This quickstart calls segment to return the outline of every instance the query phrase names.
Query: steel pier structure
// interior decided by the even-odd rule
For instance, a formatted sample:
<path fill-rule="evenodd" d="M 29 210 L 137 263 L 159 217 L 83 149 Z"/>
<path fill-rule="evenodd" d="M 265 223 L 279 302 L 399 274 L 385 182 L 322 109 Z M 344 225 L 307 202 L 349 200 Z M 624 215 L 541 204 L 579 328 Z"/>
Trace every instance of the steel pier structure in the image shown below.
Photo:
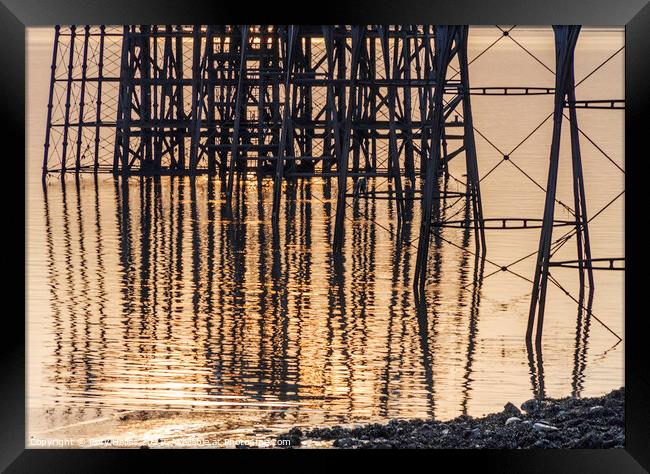
<path fill-rule="evenodd" d="M 579 270 L 581 288 L 594 286 L 590 247 L 576 108 L 620 108 L 621 100 L 576 101 L 573 68 L 574 50 L 580 28 L 576 26 L 554 27 L 556 44 L 556 88 L 524 87 L 470 87 L 468 67 L 468 26 L 422 25 L 152 25 L 104 26 L 55 26 L 42 177 L 50 175 L 113 173 L 117 177 L 206 174 L 219 176 L 225 193 L 225 213 L 231 214 L 235 180 L 267 176 L 273 179 L 273 222 L 277 224 L 284 180 L 317 177 L 337 179 L 336 212 L 332 248 L 335 256 L 341 254 L 344 237 L 347 201 L 350 196 L 395 200 L 399 225 L 405 218 L 405 202 L 417 200 L 421 203 L 421 220 L 414 283 L 416 298 L 426 287 L 430 239 L 443 227 L 473 228 L 476 255 L 486 256 L 484 229 L 536 227 L 541 230 L 526 339 L 530 342 L 536 320 L 538 343 L 541 338 L 549 266 L 574 264 Z M 470 95 L 555 95 L 554 124 L 543 218 L 484 219 Z M 569 112 L 573 170 L 575 220 L 554 220 L 561 126 L 566 108 Z M 577 238 L 577 261 L 551 263 L 553 226 L 574 225 Z M 453 194 L 440 184 L 450 160 L 464 158 L 465 191 Z M 438 210 L 443 199 L 450 195 L 464 199 L 467 211 L 464 219 L 443 221 Z M 367 178 L 382 177 L 390 182 L 389 191 L 366 190 Z"/>
<path fill-rule="evenodd" d="M 468 26 L 407 25 L 403 26 L 191 25 L 134 25 L 121 27 L 56 27 L 48 110 L 43 175 L 111 172 L 116 175 L 219 174 L 226 183 L 226 209 L 230 209 L 235 175 L 272 175 L 274 182 L 273 218 L 277 220 L 283 179 L 319 176 L 338 179 L 336 220 L 333 250 L 338 254 L 342 247 L 347 195 L 368 177 L 386 177 L 392 184 L 389 198 L 396 200 L 399 217 L 405 200 L 419 194 L 429 207 L 441 194 L 434 183 L 452 158 L 464 155 L 467 169 L 467 195 L 473 214 L 467 219 L 474 224 L 477 247 L 484 248 L 483 221 L 471 111 L 467 56 Z M 424 284 L 428 239 L 432 229 L 431 214 L 426 213 L 417 272 Z M 417 190 L 419 178 L 424 178 L 425 186 Z M 452 63 L 457 74 L 447 74 Z"/>
<path fill-rule="evenodd" d="M 408 180 L 408 186 L 414 189 L 417 172 L 424 172 L 431 150 L 435 90 L 446 100 L 439 108 L 446 121 L 440 139 L 443 161 L 452 159 L 467 149 L 467 125 L 451 114 L 458 108 L 468 112 L 469 83 L 466 67 L 454 81 L 436 72 L 436 36 L 447 35 L 447 27 L 421 26 L 293 26 L 142 25 L 122 27 L 88 26 L 56 27 L 43 174 L 109 171 L 118 174 L 177 174 L 212 173 L 228 177 L 233 171 L 277 175 L 279 167 L 282 177 L 311 176 L 340 176 L 339 167 L 353 179 L 362 176 L 390 176 Z M 466 63 L 467 27 L 452 27 L 458 36 L 452 56 Z"/>

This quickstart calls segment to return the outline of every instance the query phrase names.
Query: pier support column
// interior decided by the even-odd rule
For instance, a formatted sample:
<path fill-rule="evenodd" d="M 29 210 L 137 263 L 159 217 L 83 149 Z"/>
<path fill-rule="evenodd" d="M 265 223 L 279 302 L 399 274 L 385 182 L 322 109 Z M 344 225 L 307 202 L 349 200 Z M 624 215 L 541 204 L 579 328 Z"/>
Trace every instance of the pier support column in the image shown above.
<path fill-rule="evenodd" d="M 59 47 L 60 25 L 55 26 L 54 42 L 51 66 L 51 74 L 47 108 L 46 131 L 44 147 L 44 155 L 42 169 L 42 180 L 44 184 L 48 171 L 48 163 L 50 155 L 50 145 L 52 133 L 52 122 L 53 102 L 56 72 Z"/>
<path fill-rule="evenodd" d="M 532 340 L 533 330 L 536 322 L 535 342 L 539 345 L 542 339 L 545 304 L 551 254 L 551 245 L 556 197 L 562 122 L 564 117 L 564 108 L 568 102 L 570 111 L 574 201 L 575 205 L 575 220 L 581 292 L 581 301 L 584 294 L 585 275 L 593 292 L 593 273 L 590 265 L 584 266 L 584 258 L 591 259 L 584 189 L 575 103 L 574 52 L 581 26 L 554 26 L 556 54 L 556 72 L 553 129 L 543 222 L 540 238 L 526 335 L 526 341 Z"/>
<path fill-rule="evenodd" d="M 476 254 L 485 257 L 486 247 L 482 203 L 481 199 L 480 184 L 471 105 L 468 63 L 468 53 L 467 55 L 469 26 L 462 26 L 459 31 L 458 50 L 459 67 L 461 85 L 459 93 L 462 101 L 463 119 L 463 146 L 465 151 L 467 184 L 466 189 L 468 201 L 470 200 L 473 222 Z"/>
<path fill-rule="evenodd" d="M 365 38 L 365 28 L 357 25 L 352 26 L 352 53 L 350 69 L 349 90 L 347 108 L 345 112 L 345 120 L 338 164 L 338 179 L 337 202 L 333 248 L 334 253 L 340 255 L 342 250 L 344 231 L 344 223 L 346 207 L 346 197 L 348 158 L 349 158 L 351 130 L 352 124 L 352 119 L 356 111 L 356 106 L 357 88 L 356 81 L 359 68 L 359 60 L 362 44 Z"/>
<path fill-rule="evenodd" d="M 426 281 L 429 244 L 433 229 L 443 227 L 442 215 L 436 216 L 433 211 L 442 207 L 448 193 L 447 189 L 439 190 L 438 180 L 440 176 L 448 177 L 448 163 L 457 156 L 464 152 L 467 182 L 465 192 L 467 210 L 465 219 L 467 228 L 474 228 L 475 252 L 477 256 L 485 257 L 486 246 L 478 164 L 471 107 L 467 50 L 469 27 L 465 25 L 460 26 L 434 26 L 434 50 L 429 46 L 428 29 L 425 30 L 423 78 L 433 78 L 433 82 L 419 91 L 420 113 L 423 121 L 431 126 L 423 128 L 422 139 L 421 170 L 424 174 L 422 188 L 422 216 L 415 273 L 414 290 L 417 298 L 423 293 Z M 458 72 L 448 80 L 447 73 L 450 64 L 455 58 L 458 62 Z M 462 108 L 463 122 L 448 119 L 458 107 Z M 462 128 L 462 134 L 455 133 L 447 134 L 446 128 Z M 453 151 L 448 151 L 451 140 L 461 142 Z M 445 94 L 454 95 L 448 100 L 444 99 Z M 420 64 L 416 62 L 416 70 L 420 71 Z M 460 80 L 452 81 L 459 75 Z"/>
<path fill-rule="evenodd" d="M 387 79 L 392 79 L 393 83 L 388 88 L 389 142 L 388 152 L 389 172 L 389 178 L 394 182 L 397 201 L 398 218 L 398 222 L 401 222 L 404 205 L 399 158 L 399 151 L 397 142 L 396 121 L 396 115 L 395 111 L 396 107 L 397 83 L 400 77 L 399 72 L 399 49 L 397 44 L 400 40 L 396 35 L 393 46 L 392 65 L 389 42 L 389 34 L 388 27 L 380 27 L 380 31 L 382 46 L 382 51 Z M 410 62 L 405 62 L 403 69 L 409 71 L 411 66 Z"/>
<path fill-rule="evenodd" d="M 274 191 L 272 218 L 274 224 L 278 223 L 281 197 L 281 189 L 286 156 L 288 145 L 292 145 L 292 141 L 288 140 L 288 133 L 291 126 L 292 128 L 291 100 L 292 96 L 292 83 L 291 79 L 293 67 L 297 29 L 296 25 L 290 25 L 285 33 L 285 56 L 284 100 L 280 138 L 277 154 L 275 158 Z M 290 154 L 293 155 L 293 149 Z"/>
<path fill-rule="evenodd" d="M 248 25 L 241 25 L 241 31 L 240 56 L 238 68 L 238 76 L 235 105 L 233 131 L 231 146 L 231 156 L 229 164 L 226 197 L 226 213 L 228 217 L 232 217 L 232 198 L 235 167 L 239 158 L 239 140 L 242 111 L 242 104 L 245 99 L 245 90 L 246 63 L 248 40 Z"/>
<path fill-rule="evenodd" d="M 133 69 L 133 54 L 131 28 L 128 26 L 124 26 L 122 45 L 117 111 L 113 169 L 114 176 L 121 172 L 124 175 L 128 174 L 128 159 L 130 151 L 131 104 Z"/>
<path fill-rule="evenodd" d="M 452 47 L 460 26 L 435 26 L 435 47 L 434 66 L 435 88 L 431 105 L 432 126 L 431 139 L 429 146 L 430 151 L 426 160 L 426 168 L 424 182 L 422 188 L 422 213 L 414 282 L 414 291 L 417 297 L 423 294 L 426 281 L 426 269 L 431 229 L 432 207 L 434 200 L 439 198 L 439 192 L 437 186 L 437 182 L 441 159 L 440 155 L 444 124 L 443 97 L 448 66 L 452 58 Z"/>

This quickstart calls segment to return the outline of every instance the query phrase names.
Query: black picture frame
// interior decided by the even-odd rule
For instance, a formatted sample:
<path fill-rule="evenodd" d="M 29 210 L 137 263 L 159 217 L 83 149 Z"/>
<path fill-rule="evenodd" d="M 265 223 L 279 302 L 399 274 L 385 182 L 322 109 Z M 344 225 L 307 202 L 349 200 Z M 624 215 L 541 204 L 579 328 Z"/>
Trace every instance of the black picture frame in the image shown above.
<path fill-rule="evenodd" d="M 319 10 L 306 2 L 260 5 L 256 3 L 176 0 L 105 1 L 93 0 L 3 0 L 0 6 L 1 76 L 6 139 L 19 144 L 25 136 L 25 27 L 60 24 L 271 23 L 321 24 L 330 23 L 527 24 L 625 25 L 625 90 L 626 99 L 625 122 L 626 190 L 625 231 L 626 252 L 625 325 L 626 449 L 493 451 L 482 450 L 422 451 L 407 453 L 408 465 L 415 466 L 415 458 L 434 469 L 443 460 L 463 468 L 471 466 L 489 467 L 501 472 L 643 472 L 650 467 L 650 412 L 646 404 L 650 397 L 650 384 L 643 344 L 645 314 L 632 308 L 642 308 L 643 293 L 635 285 L 643 284 L 642 261 L 638 258 L 644 223 L 642 215 L 634 208 L 644 200 L 641 167 L 647 153 L 645 142 L 648 128 L 645 116 L 650 109 L 650 4 L 645 0 L 546 0 L 542 1 L 494 0 L 460 0 L 440 2 L 368 0 L 335 4 L 327 2 Z M 25 449 L 25 319 L 25 299 L 23 295 L 21 312 L 5 309 L 1 350 L 2 424 L 0 439 L 0 467 L 7 472 L 87 472 L 124 470 L 125 461 L 145 463 L 150 471 L 153 462 L 164 463 L 165 471 L 176 468 L 188 470 L 189 462 L 197 459 L 218 470 L 223 469 L 223 461 L 235 462 L 238 469 L 250 468 L 269 461 L 281 462 L 287 470 L 294 463 L 302 469 L 308 468 L 306 456 L 312 454 L 303 450 L 51 450 Z M 345 450 L 329 450 L 319 455 L 319 468 L 337 468 L 361 454 Z M 10 172 L 17 174 L 20 152 L 6 153 L 4 159 L 13 161 Z M 390 453 L 382 450 L 367 457 L 382 463 Z M 25 239 L 24 232 L 13 231 L 15 240 Z M 25 182 L 8 175 L 8 180 L 19 186 Z M 17 216 L 10 222 L 19 222 L 20 206 L 13 206 Z M 16 291 L 17 307 L 21 308 L 21 298 Z M 20 248 L 20 242 L 13 242 L 13 248 Z"/>

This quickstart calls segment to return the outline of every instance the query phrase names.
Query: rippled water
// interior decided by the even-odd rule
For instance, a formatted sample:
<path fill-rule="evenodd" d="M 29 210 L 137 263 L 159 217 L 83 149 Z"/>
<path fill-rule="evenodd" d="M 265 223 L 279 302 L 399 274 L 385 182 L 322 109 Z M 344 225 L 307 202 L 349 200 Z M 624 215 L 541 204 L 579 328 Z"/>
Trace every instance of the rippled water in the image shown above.
<path fill-rule="evenodd" d="M 412 283 L 419 224 L 418 206 L 398 234 L 396 210 L 392 201 L 361 199 L 348 207 L 343 261 L 331 258 L 336 190 L 335 183 L 320 179 L 287 181 L 279 226 L 275 231 L 271 223 L 272 181 L 239 181 L 232 220 L 223 219 L 221 182 L 208 178 L 133 178 L 125 183 L 106 176 L 50 182 L 43 188 L 39 184 L 46 97 L 49 32 L 34 30 L 29 34 L 27 247 L 28 409 L 29 432 L 33 434 L 104 417 L 118 410 L 171 410 L 187 419 L 199 413 L 210 419 L 213 434 L 264 427 L 342 423 L 403 417 L 451 418 L 461 414 L 479 415 L 500 409 L 506 401 L 520 402 L 540 393 L 550 396 L 601 394 L 623 385 L 623 345 L 599 321 L 622 336 L 624 272 L 597 272 L 593 312 L 599 322 L 580 313 L 575 302 L 554 285 L 549 288 L 542 353 L 528 353 L 524 341 L 534 264 L 531 257 L 509 267 L 514 273 L 499 270 L 536 250 L 540 230 L 487 230 L 488 260 L 482 268 L 475 259 L 472 234 L 446 227 L 432 245 L 426 310 L 418 310 L 413 301 Z M 496 146 L 477 135 L 480 175 L 491 169 L 552 111 L 552 97 L 497 98 L 473 96 L 475 127 Z M 624 176 L 609 160 L 623 167 L 623 113 L 619 111 L 581 111 L 580 126 L 602 150 L 582 140 L 589 213 L 593 216 L 624 189 Z M 485 217 L 542 217 L 544 193 L 512 164 L 503 164 L 481 183 Z M 502 41 L 469 68 L 473 85 L 552 85 L 553 76 L 511 41 Z M 593 257 L 623 257 L 623 196 L 593 220 L 591 227 Z M 576 75 L 581 78 L 623 45 L 623 32 L 583 32 L 577 48 Z M 537 183 L 546 183 L 551 123 L 547 123 L 510 156 Z M 623 57 L 621 53 L 578 88 L 578 98 L 623 98 Z M 552 31 L 522 30 L 514 36 L 548 65 L 553 66 Z M 499 37 L 496 29 L 474 30 L 470 38 L 470 59 Z M 558 194 L 558 199 L 572 203 L 566 140 Z M 552 274 L 573 295 L 577 294 L 577 271 L 559 268 Z M 452 164 L 448 190 L 462 190 L 462 168 Z M 464 213 L 462 203 L 443 202 L 447 218 Z M 555 257 L 575 258 L 575 241 L 569 241 Z M 387 190 L 386 180 L 376 179 L 370 186 Z M 175 418 L 161 424 L 172 430 Z M 555 237 L 567 231 L 558 227 Z"/>

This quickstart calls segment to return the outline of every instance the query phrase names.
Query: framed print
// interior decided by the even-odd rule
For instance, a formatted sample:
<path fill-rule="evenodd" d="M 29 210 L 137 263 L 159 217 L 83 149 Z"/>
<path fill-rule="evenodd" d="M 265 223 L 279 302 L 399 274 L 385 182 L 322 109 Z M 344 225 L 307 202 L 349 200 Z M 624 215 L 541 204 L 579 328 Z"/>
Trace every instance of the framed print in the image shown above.
<path fill-rule="evenodd" d="M 261 467 L 267 462 L 304 463 L 314 454 L 331 464 L 360 455 L 360 448 L 375 448 L 368 458 L 380 460 L 389 453 L 471 460 L 502 472 L 644 472 L 648 467 L 648 388 L 636 302 L 643 294 L 636 240 L 643 234 L 639 200 L 643 144 L 647 95 L 650 6 L 631 0 L 617 4 L 602 2 L 458 2 L 451 4 L 360 2 L 307 13 L 304 5 L 255 9 L 245 5 L 101 2 L 3 2 L 2 33 L 8 143 L 24 137 L 24 188 L 9 192 L 9 199 L 25 198 L 24 319 L 6 333 L 5 385 L 11 394 L 5 404 L 2 465 L 8 472 L 112 470 L 125 462 L 160 460 L 186 467 L 191 458 L 202 457 Z M 14 174 L 19 153 L 6 154 L 7 172 Z"/>

